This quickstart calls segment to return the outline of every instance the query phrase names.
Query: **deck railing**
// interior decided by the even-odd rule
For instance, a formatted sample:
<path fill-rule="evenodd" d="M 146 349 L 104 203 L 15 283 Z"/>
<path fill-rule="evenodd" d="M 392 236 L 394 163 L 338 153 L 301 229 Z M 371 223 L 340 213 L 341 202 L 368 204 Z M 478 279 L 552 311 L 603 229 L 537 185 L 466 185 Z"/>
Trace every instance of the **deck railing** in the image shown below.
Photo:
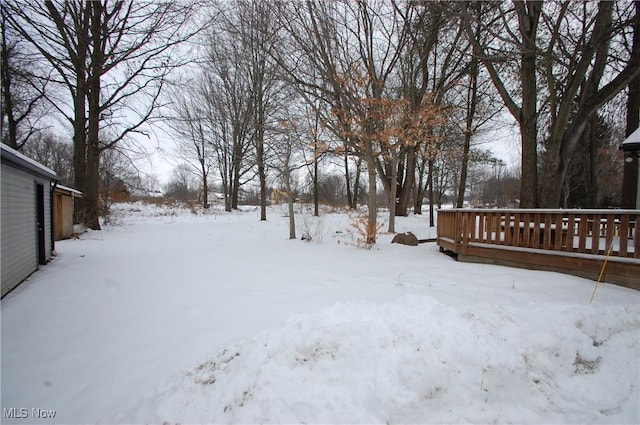
<path fill-rule="evenodd" d="M 438 211 L 438 243 L 441 248 L 460 255 L 476 255 L 483 249 L 482 257 L 490 256 L 487 249 L 493 249 L 493 255 L 500 257 L 504 251 L 521 252 L 520 257 L 537 253 L 553 254 L 565 258 L 585 258 L 595 260 L 607 259 L 637 266 L 637 277 L 640 281 L 640 210 L 572 210 L 526 209 L 501 210 L 489 209 L 451 209 Z M 532 264 L 543 259 L 527 259 Z"/>

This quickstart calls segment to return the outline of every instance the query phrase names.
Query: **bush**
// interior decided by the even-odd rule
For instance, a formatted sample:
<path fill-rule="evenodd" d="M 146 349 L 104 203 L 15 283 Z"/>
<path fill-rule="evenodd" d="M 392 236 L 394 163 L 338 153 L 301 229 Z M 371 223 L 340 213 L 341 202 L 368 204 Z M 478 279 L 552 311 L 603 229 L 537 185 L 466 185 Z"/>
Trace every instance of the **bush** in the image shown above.
<path fill-rule="evenodd" d="M 385 221 L 379 221 L 375 226 L 369 222 L 368 216 L 363 214 L 350 213 L 349 216 L 351 229 L 347 229 L 347 233 L 351 236 L 355 246 L 362 248 L 370 249 L 377 236 L 385 225 Z"/>

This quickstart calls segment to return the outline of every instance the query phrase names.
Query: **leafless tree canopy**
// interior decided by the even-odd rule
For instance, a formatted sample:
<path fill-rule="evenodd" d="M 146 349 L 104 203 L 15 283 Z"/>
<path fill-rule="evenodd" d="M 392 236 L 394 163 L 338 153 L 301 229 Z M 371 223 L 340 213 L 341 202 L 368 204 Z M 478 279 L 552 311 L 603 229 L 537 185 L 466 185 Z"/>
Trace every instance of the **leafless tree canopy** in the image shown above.
<path fill-rule="evenodd" d="M 68 92 L 67 101 L 62 101 L 52 92 L 45 93 L 51 104 L 73 126 L 74 162 L 74 185 L 85 193 L 84 220 L 90 228 L 98 228 L 99 203 L 98 188 L 100 154 L 126 140 L 130 135 L 141 132 L 159 106 L 160 95 L 170 72 L 186 62 L 186 58 L 178 48 L 198 31 L 197 24 L 190 20 L 199 5 L 193 2 L 141 1 L 90 2 L 72 1 L 46 1 L 44 5 L 30 2 L 3 2 L 3 16 L 6 22 L 53 71 L 50 81 Z M 109 139 L 100 135 L 107 128 Z"/>
<path fill-rule="evenodd" d="M 219 184 L 227 210 L 237 208 L 242 187 L 256 187 L 264 221 L 270 186 L 285 185 L 288 193 L 304 167 L 308 172 L 316 205 L 322 172 L 342 172 L 348 206 L 356 209 L 360 191 L 367 195 L 368 228 L 376 229 L 379 185 L 390 211 L 389 230 L 393 231 L 393 216 L 421 212 L 423 199 L 428 198 L 431 209 L 449 195 L 459 207 L 477 195 L 478 168 L 486 167 L 498 179 L 501 158 L 493 158 L 476 142 L 488 130 L 495 131 L 503 111 L 511 115 L 520 135 L 520 165 L 510 176 L 509 191 L 522 207 L 556 207 L 573 203 L 592 206 L 615 201 L 616 194 L 604 194 L 605 161 L 620 160 L 609 153 L 616 143 L 614 129 L 624 124 L 604 110 L 626 96 L 628 86 L 640 77 L 640 56 L 632 40 L 637 34 L 638 7 L 634 2 L 606 1 L 415 2 L 402 0 L 302 1 L 290 2 L 235 0 L 202 3 L 162 1 L 47 1 L 42 5 L 15 1 L 3 3 L 3 91 L 3 121 L 8 123 L 2 139 L 15 146 L 27 139 L 37 120 L 36 107 L 44 99 L 72 125 L 74 183 L 87 194 L 86 221 L 94 228 L 97 223 L 99 157 L 110 149 L 127 144 L 133 134 L 146 134 L 160 109 L 176 143 L 180 158 L 198 177 L 202 202 L 207 207 L 210 188 Z M 36 58 L 33 66 L 20 66 L 23 55 Z M 172 73 L 190 61 L 192 66 L 180 74 Z M 197 41 L 197 49 L 184 48 L 186 41 Z M 575 171 L 579 169 L 589 176 L 581 182 Z M 368 243 L 375 243 L 375 234 L 368 234 Z"/>

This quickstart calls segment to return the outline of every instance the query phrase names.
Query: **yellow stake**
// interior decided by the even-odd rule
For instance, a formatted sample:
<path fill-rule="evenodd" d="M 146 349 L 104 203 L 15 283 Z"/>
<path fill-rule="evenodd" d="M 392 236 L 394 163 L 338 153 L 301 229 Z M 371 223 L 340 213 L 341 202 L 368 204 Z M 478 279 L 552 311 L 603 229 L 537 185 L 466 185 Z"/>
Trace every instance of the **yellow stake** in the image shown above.
<path fill-rule="evenodd" d="M 608 249 L 603 265 L 599 274 L 598 279 L 590 300 L 590 304 L 592 303 L 595 296 L 597 290 L 601 282 L 601 280 L 609 258 L 611 254 L 613 246 L 613 243 L 615 239 L 618 234 L 618 229 L 616 228 Z"/>

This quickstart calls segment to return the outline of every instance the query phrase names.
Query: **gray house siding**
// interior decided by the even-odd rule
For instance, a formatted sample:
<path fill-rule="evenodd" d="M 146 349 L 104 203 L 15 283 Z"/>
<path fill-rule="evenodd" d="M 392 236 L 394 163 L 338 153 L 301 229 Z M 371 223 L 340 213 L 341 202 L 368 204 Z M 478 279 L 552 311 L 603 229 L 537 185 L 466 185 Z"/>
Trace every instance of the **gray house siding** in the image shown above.
<path fill-rule="evenodd" d="M 27 277 L 39 267 L 39 250 L 37 216 L 37 184 L 42 185 L 44 219 L 42 224 L 44 228 L 44 260 L 47 261 L 51 258 L 53 247 L 52 237 L 51 198 L 52 178 L 45 175 L 39 175 L 12 163 L 5 156 L 5 150 L 3 146 L 3 158 L 1 172 L 0 226 L 1 250 L 1 292 L 3 296 Z"/>

